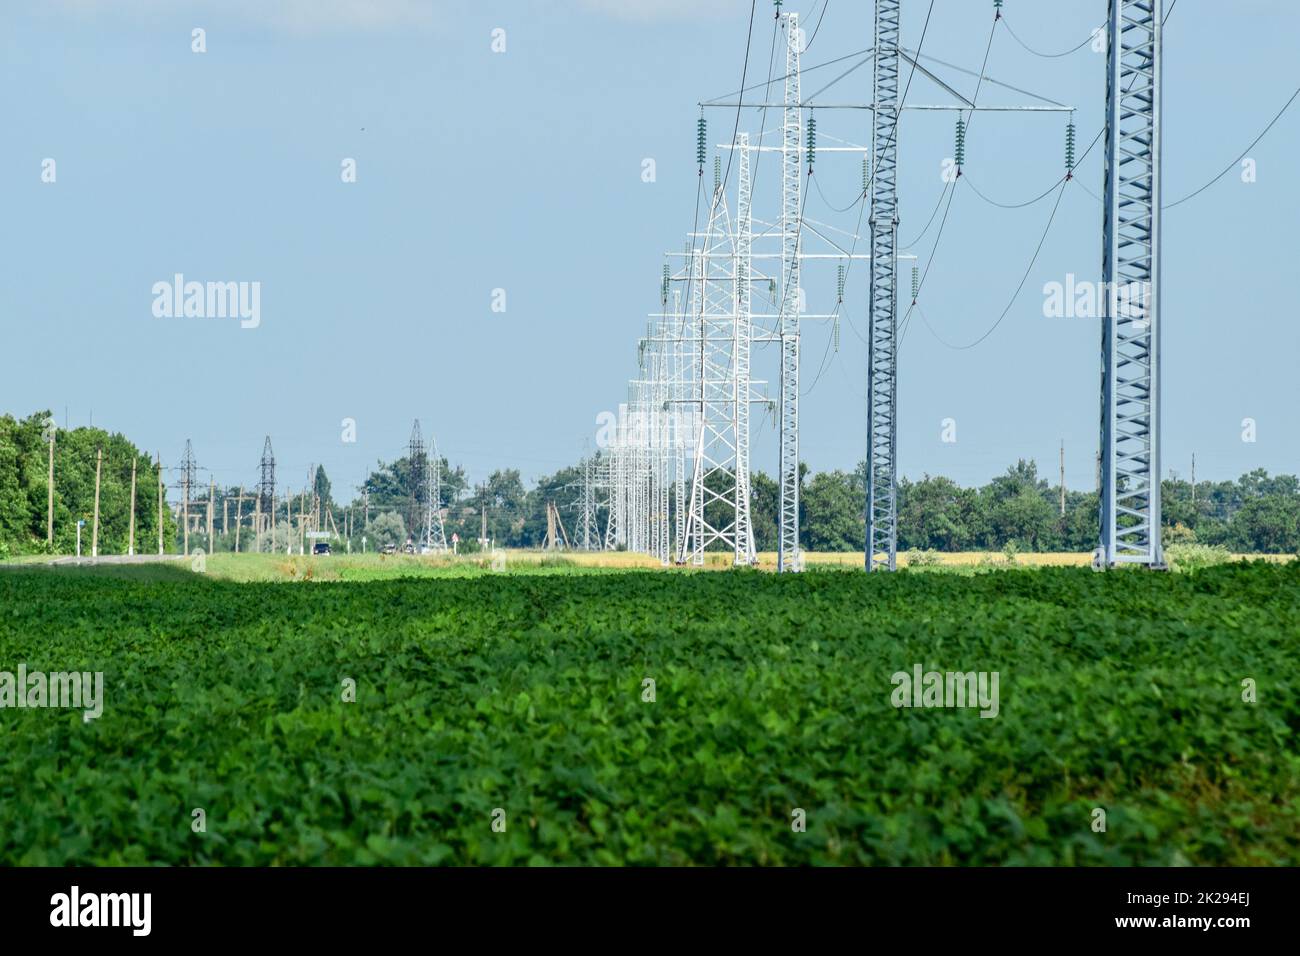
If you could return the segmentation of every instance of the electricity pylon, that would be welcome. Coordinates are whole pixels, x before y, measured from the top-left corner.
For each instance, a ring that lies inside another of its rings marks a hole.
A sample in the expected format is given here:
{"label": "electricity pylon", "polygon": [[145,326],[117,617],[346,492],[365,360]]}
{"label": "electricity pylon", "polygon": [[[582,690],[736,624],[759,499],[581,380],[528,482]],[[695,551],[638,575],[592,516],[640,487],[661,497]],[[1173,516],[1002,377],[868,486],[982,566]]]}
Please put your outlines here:
{"label": "electricity pylon", "polygon": [[1099,563],[1110,566],[1129,563],[1164,568],[1161,538],[1160,395],[1160,293],[1162,0],[1109,0],[1104,201],[1101,414],[1101,486]]}
{"label": "electricity pylon", "polygon": [[413,540],[418,537],[418,531],[426,517],[426,505],[428,493],[428,462],[419,420],[417,418],[413,424],[408,446],[409,498],[407,513],[407,525],[408,533]]}
{"label": "electricity pylon", "polygon": [[597,519],[597,486],[596,461],[589,455],[582,460],[582,481],[579,518],[575,533],[575,540],[583,551],[599,550],[600,538]]}
{"label": "electricity pylon", "polygon": [[[276,463],[269,435],[265,438],[260,467],[260,474],[258,490],[258,510],[262,520],[270,527],[274,528],[274,516],[276,477]],[[254,529],[256,546],[260,551],[261,545],[259,537],[263,529],[259,527]],[[272,541],[271,548],[275,547]]]}
{"label": "electricity pylon", "polygon": [[[753,544],[747,469],[746,427],[740,425],[740,406],[749,402],[749,383],[737,380],[739,339],[748,335],[749,315],[741,315],[740,276],[748,277],[749,264],[740,265],[738,234],[733,233],[724,190],[720,182],[715,184],[707,230],[699,247],[694,250],[693,318],[697,323],[701,359],[695,400],[698,411],[692,478],[686,528],[678,561],[685,564],[688,549],[692,563],[702,566],[704,551],[715,542],[731,549],[737,564],[752,562]],[[745,206],[748,210],[748,184],[742,179]],[[747,229],[748,217],[737,226]]]}
{"label": "electricity pylon", "polygon": [[782,267],[779,330],[781,351],[780,410],[780,479],[778,572],[786,572],[794,568],[799,542],[799,433],[800,263],[802,148],[802,118],[800,98],[800,35],[797,13],[789,13],[787,17],[786,69],[783,117],[781,230],[782,236]]}
{"label": "electricity pylon", "polygon": [[869,309],[868,433],[865,567],[869,571],[879,568],[895,570],[897,541],[896,456],[897,434],[897,310],[897,129],[900,109],[899,72],[900,0],[876,0],[874,49],[872,173],[870,188],[871,283]]}
{"label": "electricity pylon", "polygon": [[431,439],[429,458],[426,463],[426,475],[425,514],[421,540],[425,548],[437,552],[445,552],[447,548],[441,498],[441,458],[438,453],[436,440]]}

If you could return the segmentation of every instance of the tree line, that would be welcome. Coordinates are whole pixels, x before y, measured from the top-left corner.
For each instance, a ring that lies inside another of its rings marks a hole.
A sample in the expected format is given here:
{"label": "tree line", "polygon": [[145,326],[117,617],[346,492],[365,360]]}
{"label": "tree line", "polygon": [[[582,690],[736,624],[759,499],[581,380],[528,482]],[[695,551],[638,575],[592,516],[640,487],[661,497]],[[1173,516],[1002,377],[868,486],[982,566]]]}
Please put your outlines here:
{"label": "tree line", "polygon": [[[22,419],[0,415],[0,555],[46,551],[74,552],[77,520],[84,520],[82,552],[89,553],[97,456],[100,451],[100,552],[125,554],[129,530],[131,464],[136,468],[135,546],[138,554],[157,550],[159,471],[157,463],[122,435],[95,428],[59,429],[55,436],[54,544],[46,546],[49,436],[52,423],[48,411]],[[981,487],[965,487],[942,475],[900,480],[898,488],[898,545],[900,550],[975,551],[1090,551],[1097,546],[1098,496],[1095,491],[1065,490],[1041,477],[1035,462],[1021,460]],[[1246,553],[1294,553],[1300,550],[1300,479],[1293,475],[1271,476],[1260,468],[1235,480],[1187,482],[1173,476],[1162,483],[1164,542],[1197,542]],[[476,550],[483,527],[493,547],[539,548],[547,537],[547,503],[554,504],[571,540],[576,537],[583,490],[581,464],[562,468],[527,487],[518,469],[499,469],[475,486],[444,457],[438,463],[445,534],[459,536],[462,552]],[[359,489],[339,501],[323,466],[316,470],[314,486],[276,499],[277,539],[260,542],[264,549],[300,548],[303,542],[284,533],[291,510],[329,516],[342,539],[335,546],[372,550],[418,537],[423,516],[413,504],[410,460],[379,461]],[[862,551],[864,536],[865,464],[851,471],[800,472],[800,545],[810,552]],[[213,541],[203,535],[191,542],[210,551],[236,549],[235,516],[240,516],[241,551],[256,548],[250,534],[255,489],[219,488],[214,493]],[[778,485],[767,473],[751,474],[751,502],[757,549],[771,552],[777,545]],[[179,551],[181,535],[174,513],[176,482],[164,471],[163,537],[166,551]],[[206,507],[207,485],[190,491],[197,507]],[[609,515],[603,505],[596,516],[602,538]]]}

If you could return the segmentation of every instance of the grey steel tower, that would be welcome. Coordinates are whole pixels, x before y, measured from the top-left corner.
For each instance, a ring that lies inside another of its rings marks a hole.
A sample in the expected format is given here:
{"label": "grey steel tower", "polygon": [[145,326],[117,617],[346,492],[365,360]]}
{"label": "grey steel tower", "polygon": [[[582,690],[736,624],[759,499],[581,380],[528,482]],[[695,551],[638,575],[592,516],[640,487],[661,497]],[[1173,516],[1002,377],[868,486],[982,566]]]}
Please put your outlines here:
{"label": "grey steel tower", "polygon": [[1104,197],[1101,413],[1101,486],[1099,562],[1107,567],[1130,563],[1162,568],[1160,481],[1160,352],[1161,84],[1162,0],[1110,0],[1107,55],[1107,105]]}
{"label": "grey steel tower", "polygon": [[428,463],[419,420],[414,421],[409,443],[408,453],[409,483],[409,500],[406,523],[409,534],[414,540],[425,518],[425,507],[428,493],[427,478]]}
{"label": "grey steel tower", "polygon": [[899,84],[900,0],[876,0],[874,57],[873,172],[870,184],[871,283],[869,309],[868,441],[865,562],[867,571],[896,568],[896,549],[897,349],[897,131],[900,107]]}

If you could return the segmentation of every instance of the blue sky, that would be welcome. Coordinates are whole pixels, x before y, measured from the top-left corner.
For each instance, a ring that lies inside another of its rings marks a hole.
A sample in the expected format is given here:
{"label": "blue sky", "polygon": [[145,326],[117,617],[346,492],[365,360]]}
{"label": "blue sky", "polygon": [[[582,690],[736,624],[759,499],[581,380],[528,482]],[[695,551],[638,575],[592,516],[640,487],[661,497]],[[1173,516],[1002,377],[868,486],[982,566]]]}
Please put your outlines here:
{"label": "blue sky", "polygon": [[[663,253],[680,249],[694,210],[696,104],[739,88],[750,6],[742,1],[565,0],[452,3],[439,0],[45,0],[0,6],[0,109],[7,129],[1,154],[0,409],[24,415],[40,407],[122,432],[173,464],[190,438],[200,463],[224,484],[252,483],[265,434],[273,436],[283,482],[305,482],[309,463],[324,463],[337,487],[357,484],[376,461],[401,455],[414,417],[475,480],[502,466],[534,477],[576,461],[596,431],[596,415],[623,400],[647,313],[656,310]],[[996,209],[976,194],[1009,204],[1039,196],[1062,172],[1063,117],[980,113],[971,126],[965,171],[935,251],[938,219],[911,250],[929,270],[920,303],[928,322],[912,324],[901,345],[899,459],[903,474],[940,473],[980,483],[1024,456],[1054,477],[1058,442],[1065,439],[1069,486],[1091,488],[1098,419],[1099,333],[1096,320],[1043,318],[1043,283],[1100,276],[1100,203],[1100,146],[1080,165],[1015,306],[982,345],[960,352],[941,345],[978,339],[1006,308],[1043,234],[1054,196],[1022,209]],[[1293,294],[1300,106],[1294,106],[1253,151],[1258,181],[1243,183],[1238,169],[1164,217],[1165,468],[1186,474],[1195,451],[1199,478],[1227,478],[1252,468],[1300,471],[1299,332]],[[1203,185],[1241,153],[1300,85],[1300,7],[1286,2],[1179,0],[1166,30],[1164,191],[1170,202]],[[814,470],[852,467],[864,453],[865,268],[849,273],[839,353],[828,352],[829,325],[805,323],[802,456]],[[1105,58],[1088,47],[1054,60],[1031,56],[999,27],[988,58],[989,77],[1076,107],[1081,153],[1101,127]],[[900,234],[905,243],[925,228],[944,187],[940,163],[953,152],[953,114],[910,112],[901,127]],[[196,281],[261,281],[261,323],[153,317],[151,285],[179,272]],[[1043,53],[1078,45],[1106,16],[1101,0],[1006,0],[1007,24]],[[936,0],[923,53],[975,71],[991,29],[992,0]],[[856,157],[820,153],[805,215],[850,232],[861,179]],[[831,0],[803,59],[806,68],[871,46],[870,3]],[[868,142],[867,112],[818,112],[820,142]],[[772,4],[758,0],[747,82],[766,80],[773,35]],[[778,166],[769,153],[756,171],[756,217],[776,215]],[[834,301],[834,265],[806,270],[809,310],[828,312]],[[821,103],[869,100],[870,68],[860,68],[820,95]],[[767,417],[755,437],[754,467],[775,473],[776,437]],[[915,48],[929,2],[907,2],[902,43]],[[786,0],[812,34],[824,0]],[[806,73],[805,96],[843,72],[852,60]],[[736,114],[710,110],[710,143],[727,140]],[[917,74],[909,101],[948,102],[941,90]],[[776,350],[755,353],[755,376],[777,382]],[[981,103],[1027,103],[1023,94],[986,84]],[[974,77],[928,62],[950,85],[971,96]],[[746,108],[740,126],[756,135],[765,117]],[[341,419],[357,420],[357,443],[341,442]],[[357,160],[358,182],[341,182],[343,159]],[[957,442],[940,441],[942,419],[956,419]],[[191,52],[193,28],[206,30],[207,53]],[[40,182],[45,158],[57,161],[57,182]],[[1240,440],[1246,417],[1257,421],[1257,441]],[[656,182],[642,182],[643,159],[656,160]],[[506,289],[506,312],[490,309],[496,288]],[[490,49],[495,28],[505,29],[505,53]]]}

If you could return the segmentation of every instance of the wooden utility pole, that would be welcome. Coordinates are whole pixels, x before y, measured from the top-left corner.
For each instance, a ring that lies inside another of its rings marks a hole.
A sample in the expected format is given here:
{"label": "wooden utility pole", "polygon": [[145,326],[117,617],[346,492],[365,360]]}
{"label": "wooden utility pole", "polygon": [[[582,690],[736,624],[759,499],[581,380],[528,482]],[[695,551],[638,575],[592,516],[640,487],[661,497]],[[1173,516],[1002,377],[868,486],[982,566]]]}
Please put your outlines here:
{"label": "wooden utility pole", "polygon": [[160,556],[164,554],[164,536],[163,503],[164,497],[163,476],[160,453],[157,453],[158,484],[157,495],[158,552]]}
{"label": "wooden utility pole", "polygon": [[48,463],[47,496],[47,544],[52,548],[54,540],[53,529],[54,494],[54,453],[56,428],[52,427],[50,433]]}
{"label": "wooden utility pole", "polygon": [[1064,451],[1064,442],[1062,439],[1060,447],[1060,515],[1064,517],[1066,510],[1065,474]]}
{"label": "wooden utility pole", "polygon": [[102,446],[97,451],[96,476],[94,504],[94,513],[92,533],[92,558],[97,557],[97,548],[99,529],[100,499],[100,493],[102,462]]}
{"label": "wooden utility pole", "polygon": [[134,453],[132,456],[130,501],[129,522],[128,555],[134,555],[135,522],[137,478],[137,457]]}

